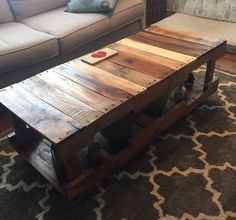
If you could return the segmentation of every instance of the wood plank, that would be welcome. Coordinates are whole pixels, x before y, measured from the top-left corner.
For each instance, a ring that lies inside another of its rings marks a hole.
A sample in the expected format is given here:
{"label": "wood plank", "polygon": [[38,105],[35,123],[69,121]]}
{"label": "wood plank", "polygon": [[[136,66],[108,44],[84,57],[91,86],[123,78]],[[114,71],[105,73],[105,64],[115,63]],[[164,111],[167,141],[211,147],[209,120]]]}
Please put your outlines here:
{"label": "wood plank", "polygon": [[82,72],[83,72],[87,75],[88,75],[95,80],[97,80],[100,82],[105,82],[109,85],[115,85],[119,88],[133,95],[136,95],[144,91],[146,88],[129,81],[114,75],[108,72],[102,70],[96,67],[85,63],[78,59],[76,60],[68,63],[68,65],[73,67]]}
{"label": "wood plank", "polygon": [[150,61],[151,61],[160,65],[166,66],[174,70],[177,70],[181,68],[184,64],[183,62],[177,61],[172,59],[166,58],[162,56],[157,55],[154,53],[146,52],[146,51],[134,48],[124,45],[117,43],[113,43],[115,44],[110,45],[110,47],[116,50],[122,52],[127,53],[129,54],[131,50],[133,55],[141,59],[141,60]]}
{"label": "wood plank", "polygon": [[156,78],[153,77],[149,75],[139,72],[123,66],[113,63],[112,62],[108,60],[105,60],[95,65],[97,67],[115,75],[130,81],[135,83],[146,88],[147,88],[157,82]]}
{"label": "wood plank", "polygon": [[143,150],[146,144],[162,133],[174,123],[186,114],[186,112],[190,112],[206,99],[210,95],[216,91],[219,80],[216,80],[210,85],[210,89],[204,93],[198,91],[195,93],[193,95],[188,102],[183,102],[177,105],[161,117],[153,121],[146,127],[136,134],[130,139],[127,147],[125,147],[119,152],[111,157],[110,159],[106,160],[104,164],[93,170],[88,170],[85,174],[78,177],[73,180],[65,186],[66,193],[69,200],[73,200],[77,197],[81,197],[96,187],[97,183],[101,181],[104,177],[112,173],[116,169],[120,168],[124,164],[125,164],[132,158],[136,155]]}
{"label": "wood plank", "polygon": [[21,147],[19,146],[15,136],[12,132],[9,136],[9,138],[11,142],[13,147],[19,154],[21,156],[28,162],[55,187],[61,193],[62,193],[65,197],[63,188],[60,184],[57,177],[52,158],[51,152],[51,148],[46,141],[37,136],[35,136],[32,142],[26,147]]}
{"label": "wood plank", "polygon": [[75,98],[80,100],[86,104],[100,111],[104,112],[104,113],[109,111],[115,107],[118,103],[99,94],[77,83],[59,74],[58,74],[52,70],[50,70],[37,75],[40,79],[42,79],[51,85]]}
{"label": "wood plank", "polygon": [[43,80],[36,76],[31,78],[30,78],[18,84],[27,90],[35,96],[39,98],[65,114],[72,118],[78,122],[84,127],[91,123],[103,115],[103,113],[89,106],[77,99],[67,94],[60,90],[53,87],[48,84]]}
{"label": "wood plank", "polygon": [[14,114],[23,120],[27,124],[38,132],[44,137],[55,144],[60,142],[78,131],[83,126],[73,119],[69,117],[63,113],[49,105],[22,88],[18,83],[14,85],[1,90],[0,95],[0,102],[5,106]]}
{"label": "wood plank", "polygon": [[117,102],[123,102],[133,97],[131,94],[119,88],[115,85],[111,85],[107,84],[104,80],[102,81],[96,80],[88,75],[74,68],[64,64],[53,68],[53,72],[54,71],[63,76],[87,88],[114,101]]}
{"label": "wood plank", "polygon": [[114,63],[125,67],[134,70],[138,71],[151,76],[155,78],[157,81],[157,82],[164,77],[166,77],[170,74],[176,71],[168,67],[149,60],[147,59],[145,60],[138,57],[129,53],[125,53],[120,51],[116,56],[109,58],[109,62],[110,61]]}
{"label": "wood plank", "polygon": [[209,37],[201,35],[191,32],[181,30],[167,27],[153,26],[146,29],[147,30],[150,32],[161,34],[165,36],[174,37],[172,38],[180,39],[195,43],[203,45],[211,46],[215,46],[223,42],[222,40],[216,38],[212,38],[210,39]]}
{"label": "wood plank", "polygon": [[188,63],[195,60],[196,58],[192,56],[187,55],[169,50],[164,49],[160,47],[153,46],[148,44],[137,41],[127,38],[126,38],[119,41],[117,42],[119,43],[123,45],[124,45],[141,50],[151,53],[168,58],[170,59],[179,61],[184,63]]}
{"label": "wood plank", "polygon": [[129,37],[132,39],[139,41],[143,43],[147,43],[153,46],[161,47],[161,48],[181,53],[195,57],[197,57],[208,51],[212,49],[212,47],[205,45],[195,43],[180,39],[151,32],[147,31],[143,31],[143,32],[138,33],[133,36]]}

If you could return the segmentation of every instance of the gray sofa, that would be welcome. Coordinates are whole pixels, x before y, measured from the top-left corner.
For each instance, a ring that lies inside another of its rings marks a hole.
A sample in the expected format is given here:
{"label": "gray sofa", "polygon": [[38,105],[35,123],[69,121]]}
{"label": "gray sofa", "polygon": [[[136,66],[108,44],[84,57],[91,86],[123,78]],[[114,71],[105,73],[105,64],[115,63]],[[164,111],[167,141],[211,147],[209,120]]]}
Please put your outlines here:
{"label": "gray sofa", "polygon": [[145,1],[141,0],[119,0],[113,12],[105,13],[69,13],[64,11],[69,0],[0,0],[0,88],[25,79],[47,69],[102,47],[110,43],[141,30],[145,27]]}
{"label": "gray sofa", "polygon": [[222,1],[210,0],[167,0],[167,9],[170,13],[177,12],[153,25],[155,26],[172,28],[172,29],[176,28],[185,31],[193,32],[210,37],[215,38],[219,38],[227,40],[227,52],[236,54],[236,0],[220,0]]}

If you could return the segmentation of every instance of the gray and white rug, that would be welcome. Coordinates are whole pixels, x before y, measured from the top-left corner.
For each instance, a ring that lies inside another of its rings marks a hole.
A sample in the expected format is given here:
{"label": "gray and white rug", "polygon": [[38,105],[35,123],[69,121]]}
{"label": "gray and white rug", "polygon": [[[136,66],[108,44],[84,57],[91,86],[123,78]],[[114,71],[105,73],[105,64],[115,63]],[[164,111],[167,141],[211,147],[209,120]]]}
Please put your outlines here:
{"label": "gray and white rug", "polygon": [[236,219],[236,76],[225,72],[217,71],[217,75],[222,79],[217,93],[211,97],[201,106],[176,124],[164,134],[158,138],[143,152],[124,167],[98,185],[97,189],[82,200],[73,205],[67,203],[63,197],[40,175],[27,163],[13,151],[7,139],[0,140],[0,220],[9,220],[53,219],[62,220],[91,220],[95,219],[114,220],[121,220],[186,219],[208,219],[231,220]]}

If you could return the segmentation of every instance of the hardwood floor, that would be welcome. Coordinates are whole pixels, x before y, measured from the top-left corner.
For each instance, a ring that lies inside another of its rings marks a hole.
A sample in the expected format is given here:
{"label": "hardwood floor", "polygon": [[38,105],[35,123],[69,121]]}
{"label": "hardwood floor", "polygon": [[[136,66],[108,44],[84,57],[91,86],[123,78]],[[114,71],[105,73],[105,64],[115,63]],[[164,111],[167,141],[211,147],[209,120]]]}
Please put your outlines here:
{"label": "hardwood floor", "polygon": [[[221,69],[221,70],[229,72],[236,75],[236,55],[230,54],[225,54],[225,56],[221,58],[221,59],[217,61],[217,68]],[[11,126],[10,114],[3,110],[0,110],[0,133],[5,131],[8,130]]]}
{"label": "hardwood floor", "polygon": [[227,53],[224,57],[217,61],[217,68],[218,68],[225,71],[229,72],[236,75],[236,55],[231,54]]}

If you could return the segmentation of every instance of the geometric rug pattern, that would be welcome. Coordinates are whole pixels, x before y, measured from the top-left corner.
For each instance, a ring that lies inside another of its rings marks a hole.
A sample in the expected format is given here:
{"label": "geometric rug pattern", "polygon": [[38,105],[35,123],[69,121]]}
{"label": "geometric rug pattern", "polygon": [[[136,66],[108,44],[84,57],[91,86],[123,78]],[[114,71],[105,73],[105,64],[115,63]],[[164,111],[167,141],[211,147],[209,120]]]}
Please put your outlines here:
{"label": "geometric rug pattern", "polygon": [[[141,153],[126,165],[99,184],[97,188],[83,199],[71,205],[33,168],[19,156],[11,147],[7,139],[3,137],[0,140],[0,219],[12,220],[19,219],[25,220],[38,219],[47,219],[72,220],[77,219],[86,220],[101,219],[110,220],[135,220],[139,219],[150,220],[156,219],[167,220],[187,220],[198,219],[231,220],[236,219],[236,76],[216,69],[216,73],[221,79],[218,91],[210,97],[200,106],[186,117],[182,119],[160,136]],[[198,72],[204,71],[203,66]]]}

